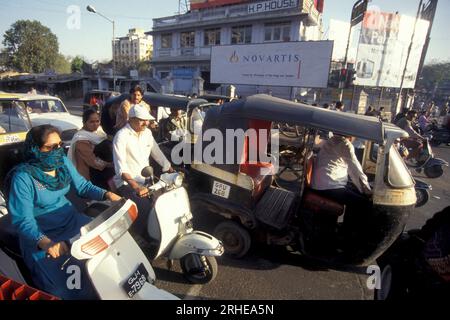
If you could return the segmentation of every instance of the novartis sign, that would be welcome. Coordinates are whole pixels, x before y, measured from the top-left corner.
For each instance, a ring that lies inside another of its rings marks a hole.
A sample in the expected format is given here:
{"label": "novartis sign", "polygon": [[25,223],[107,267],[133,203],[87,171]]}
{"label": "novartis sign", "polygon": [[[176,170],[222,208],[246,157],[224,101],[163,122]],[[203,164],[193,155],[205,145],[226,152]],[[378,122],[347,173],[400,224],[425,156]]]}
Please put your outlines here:
{"label": "novartis sign", "polygon": [[256,3],[252,3],[248,5],[248,12],[249,14],[266,12],[292,8],[294,8],[298,7],[298,0],[268,0],[270,1],[265,1]]}

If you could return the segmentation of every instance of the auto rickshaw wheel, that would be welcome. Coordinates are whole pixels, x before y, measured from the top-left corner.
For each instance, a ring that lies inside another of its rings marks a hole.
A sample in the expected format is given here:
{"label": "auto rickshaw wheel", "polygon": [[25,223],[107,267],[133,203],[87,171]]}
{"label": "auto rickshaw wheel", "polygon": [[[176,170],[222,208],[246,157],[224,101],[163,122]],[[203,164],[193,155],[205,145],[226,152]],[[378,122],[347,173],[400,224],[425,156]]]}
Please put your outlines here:
{"label": "auto rickshaw wheel", "polygon": [[406,289],[403,284],[404,280],[403,280],[401,271],[398,270],[399,267],[386,261],[387,262],[379,263],[380,271],[381,269],[380,282],[380,289],[375,289],[374,296],[375,300],[395,300],[402,299],[406,294]]}
{"label": "auto rickshaw wheel", "polygon": [[429,178],[438,178],[442,176],[443,174],[443,169],[441,165],[433,165],[435,166],[427,167],[424,170],[425,175]]}
{"label": "auto rickshaw wheel", "polygon": [[230,255],[235,258],[241,258],[246,255],[249,250],[251,246],[251,238],[249,232],[242,227],[237,223],[233,221],[226,221],[221,223],[215,228],[214,233],[215,237],[222,241],[226,254]]}

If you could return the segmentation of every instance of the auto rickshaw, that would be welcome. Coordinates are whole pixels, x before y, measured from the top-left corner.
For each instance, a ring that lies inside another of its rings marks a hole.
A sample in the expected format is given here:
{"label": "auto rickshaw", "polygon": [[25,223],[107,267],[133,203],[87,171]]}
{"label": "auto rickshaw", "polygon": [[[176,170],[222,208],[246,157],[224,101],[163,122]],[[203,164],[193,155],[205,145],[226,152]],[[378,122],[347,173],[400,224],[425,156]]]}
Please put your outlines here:
{"label": "auto rickshaw", "polygon": [[120,93],[118,92],[106,90],[99,90],[95,89],[97,90],[92,90],[86,93],[84,97],[83,104],[83,111],[85,111],[89,109],[93,109],[97,111],[97,112],[101,112],[101,110],[106,101],[112,97],[115,97],[120,95]]}
{"label": "auto rickshaw", "polygon": [[[397,138],[407,136],[406,132],[393,125],[381,122],[375,118],[337,112],[309,106],[265,95],[255,95],[242,100],[234,101],[208,111],[203,126],[203,133],[212,128],[219,130],[225,137],[225,132],[230,129],[247,131],[248,129],[271,130],[273,122],[288,123],[302,128],[301,144],[305,149],[299,154],[304,155],[299,161],[302,169],[298,192],[293,192],[272,184],[277,162],[249,161],[248,154],[251,148],[268,149],[268,142],[253,144],[246,138],[234,144],[234,150],[224,149],[223,157],[232,152],[237,155],[235,164],[202,163],[192,163],[188,176],[191,204],[194,209],[218,217],[214,235],[223,241],[227,253],[237,257],[244,257],[254,241],[287,247],[297,252],[320,259],[354,265],[366,265],[374,261],[396,240],[403,230],[416,202],[414,181],[393,143]],[[337,135],[352,136],[365,140],[365,145],[362,166],[372,183],[373,197],[369,199],[372,209],[368,212],[359,212],[363,218],[356,223],[347,221],[345,206],[318,194],[310,188],[311,177],[314,164],[314,151],[317,147],[317,139],[330,131]],[[267,151],[268,156],[277,157],[276,148],[271,147],[271,155]],[[203,142],[202,150],[210,149],[210,144]],[[375,144],[378,149],[374,157],[373,152]]]}

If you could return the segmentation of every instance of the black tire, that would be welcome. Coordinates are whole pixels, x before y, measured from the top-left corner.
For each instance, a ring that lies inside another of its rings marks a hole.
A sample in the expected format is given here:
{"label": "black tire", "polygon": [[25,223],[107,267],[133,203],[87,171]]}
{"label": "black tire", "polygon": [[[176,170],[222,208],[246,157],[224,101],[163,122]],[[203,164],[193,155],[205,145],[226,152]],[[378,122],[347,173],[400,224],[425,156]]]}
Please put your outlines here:
{"label": "black tire", "polygon": [[431,141],[430,139],[431,146],[436,147],[438,147],[442,142],[436,139],[432,139]]}
{"label": "black tire", "polygon": [[217,275],[218,271],[218,265],[215,257],[209,256],[203,256],[196,254],[191,253],[185,256],[180,259],[180,265],[183,272],[184,277],[191,283],[196,284],[206,284],[214,280]]}
{"label": "black tire", "polygon": [[241,258],[245,256],[249,250],[251,246],[251,238],[249,232],[237,223],[233,221],[226,221],[221,223],[215,228],[214,232],[214,236],[220,240],[221,240],[224,246],[225,253],[235,258]]}
{"label": "black tire", "polygon": [[444,172],[444,171],[441,165],[433,165],[435,166],[427,167],[424,170],[425,175],[429,178],[438,178],[442,176]]}
{"label": "black tire", "polygon": [[396,265],[388,262],[380,262],[379,265],[381,273],[380,285],[380,289],[375,289],[374,296],[374,300],[387,300],[389,301],[403,299],[406,295],[406,289],[404,285],[403,286],[404,281],[401,272]]}
{"label": "black tire", "polygon": [[424,206],[429,200],[430,195],[428,190],[422,189],[416,189],[416,199],[417,197],[416,206],[414,207],[418,208]]}

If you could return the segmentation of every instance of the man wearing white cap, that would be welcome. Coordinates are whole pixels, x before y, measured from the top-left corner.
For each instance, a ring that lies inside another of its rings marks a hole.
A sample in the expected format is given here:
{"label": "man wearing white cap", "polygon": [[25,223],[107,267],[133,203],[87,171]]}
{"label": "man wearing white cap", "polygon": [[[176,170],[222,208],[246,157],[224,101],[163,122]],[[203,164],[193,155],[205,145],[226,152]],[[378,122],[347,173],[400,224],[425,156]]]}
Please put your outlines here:
{"label": "man wearing white cap", "polygon": [[141,230],[136,230],[140,226],[146,227],[146,218],[151,206],[149,199],[147,198],[148,190],[144,187],[145,179],[141,174],[142,169],[149,166],[149,161],[150,155],[162,168],[163,172],[172,171],[171,165],[164,155],[155,141],[150,130],[148,128],[149,122],[155,120],[150,114],[146,107],[138,104],[132,106],[129,112],[129,119],[127,125],[116,133],[113,143],[113,150],[115,173],[114,181],[118,194],[135,202],[140,213],[137,222],[134,224],[136,234]]}

